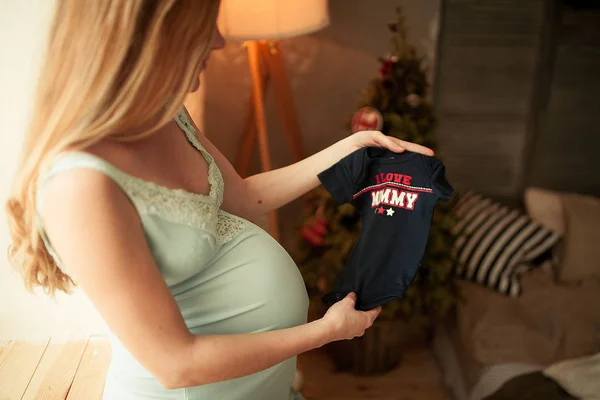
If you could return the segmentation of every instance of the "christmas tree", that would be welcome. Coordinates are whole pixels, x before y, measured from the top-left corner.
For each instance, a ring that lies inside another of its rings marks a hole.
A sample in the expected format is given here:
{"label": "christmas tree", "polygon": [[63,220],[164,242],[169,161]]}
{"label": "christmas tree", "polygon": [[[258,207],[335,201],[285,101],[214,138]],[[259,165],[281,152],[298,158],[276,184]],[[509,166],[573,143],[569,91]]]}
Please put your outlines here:
{"label": "christmas tree", "polygon": [[[427,146],[435,150],[436,145],[433,133],[435,124],[432,106],[425,100],[429,87],[423,59],[417,55],[415,48],[407,43],[407,35],[402,9],[397,9],[397,21],[389,25],[393,47],[389,55],[379,58],[381,65],[378,76],[371,81],[359,109],[366,116],[365,127],[372,123],[374,114],[382,121],[381,130],[384,134]],[[360,232],[361,221],[355,208],[348,204],[337,206],[327,191],[321,186],[306,196],[307,204],[305,216],[300,225],[298,238],[290,251],[303,274],[313,307],[322,307],[321,297],[330,290],[335,279],[341,270]],[[450,310],[457,300],[451,251],[454,238],[450,230],[455,222],[450,203],[438,203],[433,217],[427,249],[416,277],[403,298],[385,304],[379,318],[402,318],[409,319],[414,316],[440,317]],[[356,113],[354,119],[362,114]]]}

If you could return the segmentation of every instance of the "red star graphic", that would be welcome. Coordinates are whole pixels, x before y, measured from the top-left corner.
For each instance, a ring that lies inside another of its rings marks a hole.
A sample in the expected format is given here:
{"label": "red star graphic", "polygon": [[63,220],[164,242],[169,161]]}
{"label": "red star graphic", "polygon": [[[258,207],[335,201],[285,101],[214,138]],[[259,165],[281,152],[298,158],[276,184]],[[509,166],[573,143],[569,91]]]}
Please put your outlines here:
{"label": "red star graphic", "polygon": [[384,208],[382,207],[380,207],[378,209],[377,208],[378,214],[383,214],[384,212]]}

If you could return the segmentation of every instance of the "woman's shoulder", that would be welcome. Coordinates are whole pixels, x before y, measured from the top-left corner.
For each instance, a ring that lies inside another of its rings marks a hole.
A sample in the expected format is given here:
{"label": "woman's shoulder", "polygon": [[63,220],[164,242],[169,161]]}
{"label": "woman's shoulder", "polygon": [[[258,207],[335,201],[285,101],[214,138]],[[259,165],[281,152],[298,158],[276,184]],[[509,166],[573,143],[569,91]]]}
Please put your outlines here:
{"label": "woman's shoulder", "polygon": [[[70,274],[63,261],[57,254],[56,245],[63,249],[63,255],[69,253],[67,244],[77,247],[91,239],[111,237],[116,230],[124,230],[139,218],[136,208],[128,198],[127,194],[111,176],[100,168],[86,168],[98,160],[88,153],[66,153],[55,163],[61,170],[59,174],[55,169],[53,176],[45,180],[43,185],[39,186],[36,201],[38,228],[46,247],[64,273]],[[83,166],[82,168],[68,168],[74,165]]]}
{"label": "woman's shoulder", "polygon": [[99,180],[110,181],[115,181],[120,184],[126,174],[124,171],[132,169],[138,158],[134,151],[118,143],[111,143],[106,140],[83,149],[77,149],[69,148],[56,155],[49,163],[47,167],[40,175],[40,184],[45,185],[49,180],[54,180],[56,175],[66,175],[62,179],[69,181],[85,175],[97,175]]}
{"label": "woman's shoulder", "polygon": [[[46,175],[40,181],[38,185],[38,195],[37,204],[40,211],[42,207],[63,208],[67,203],[70,208],[65,209],[76,211],[81,204],[93,204],[99,201],[112,201],[122,195],[118,178],[110,171],[110,167],[104,164],[102,160],[86,153],[68,153],[58,158]],[[63,211],[57,209],[56,212]]]}
{"label": "woman's shoulder", "polygon": [[108,146],[94,146],[83,150],[76,150],[68,149],[60,153],[51,160],[47,169],[40,174],[37,189],[38,195],[37,202],[39,210],[44,205],[50,203],[59,205],[68,201],[70,205],[92,203],[100,199],[108,200],[122,196],[126,177],[119,166],[127,164],[132,156],[125,151],[108,151]]}
{"label": "woman's shoulder", "polygon": [[129,171],[134,171],[139,168],[140,160],[140,154],[135,149],[123,143],[107,141],[103,141],[88,147],[78,152],[84,157],[95,160],[98,163],[103,165],[103,169],[114,170],[122,172]]}

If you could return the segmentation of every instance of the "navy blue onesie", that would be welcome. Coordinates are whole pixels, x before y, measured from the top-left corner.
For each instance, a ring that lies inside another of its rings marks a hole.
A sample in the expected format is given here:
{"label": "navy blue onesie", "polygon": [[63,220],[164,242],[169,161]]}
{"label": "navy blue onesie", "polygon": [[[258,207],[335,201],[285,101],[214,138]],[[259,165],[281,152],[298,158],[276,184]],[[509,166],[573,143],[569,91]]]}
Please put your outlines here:
{"label": "navy blue onesie", "polygon": [[437,200],[448,201],[453,193],[453,187],[446,181],[444,164],[436,158],[410,152],[396,153],[380,147],[366,147],[351,153],[332,166],[318,174],[318,178],[338,205],[349,203],[356,207],[362,222],[361,231],[342,270],[334,283],[334,288],[321,299],[329,307],[353,291],[357,294],[356,310],[369,310],[397,298],[402,297],[414,278],[423,257],[428,240],[432,216]]}

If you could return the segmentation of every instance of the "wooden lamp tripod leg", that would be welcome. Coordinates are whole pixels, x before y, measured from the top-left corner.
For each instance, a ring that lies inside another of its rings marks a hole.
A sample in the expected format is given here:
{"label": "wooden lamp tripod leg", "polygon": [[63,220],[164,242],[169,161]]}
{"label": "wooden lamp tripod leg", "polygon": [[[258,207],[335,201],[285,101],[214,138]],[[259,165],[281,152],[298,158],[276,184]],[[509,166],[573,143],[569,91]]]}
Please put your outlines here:
{"label": "wooden lamp tripod leg", "polygon": [[[268,138],[264,106],[264,86],[262,81],[260,48],[263,44],[251,40],[248,44],[248,50],[250,69],[252,80],[252,95],[254,110],[254,115],[258,136],[258,140],[261,163],[261,167],[264,172],[271,170],[271,162],[269,150]],[[277,213],[274,211],[269,214],[269,225],[272,236],[279,241],[279,234]]]}
{"label": "wooden lamp tripod leg", "polygon": [[[271,165],[265,116],[264,101],[268,85],[272,80],[281,120],[292,154],[293,162],[297,162],[306,157],[302,141],[299,124],[280,47],[278,41],[262,42],[252,41],[247,43],[252,85],[252,94],[242,139],[235,163],[238,173],[243,177],[247,177],[251,157],[257,136],[258,140],[262,171],[271,171]],[[277,213],[273,212],[269,216],[271,233],[279,241]]]}
{"label": "wooden lamp tripod leg", "polygon": [[[249,175],[249,169],[252,156],[256,144],[257,132],[257,126],[253,96],[251,95],[248,102],[247,115],[241,140],[236,157],[235,164],[235,168],[239,175],[244,178]],[[270,81],[268,71],[265,70],[264,62],[261,66],[261,82],[263,98],[265,98],[267,89]]]}
{"label": "wooden lamp tripod leg", "polygon": [[287,137],[292,154],[293,162],[297,162],[301,160],[305,157],[305,153],[300,132],[300,125],[297,116],[287,74],[286,71],[281,49],[278,41],[271,41],[267,45],[260,47],[263,52],[263,57],[267,62],[269,74],[271,78],[284,130]]}

